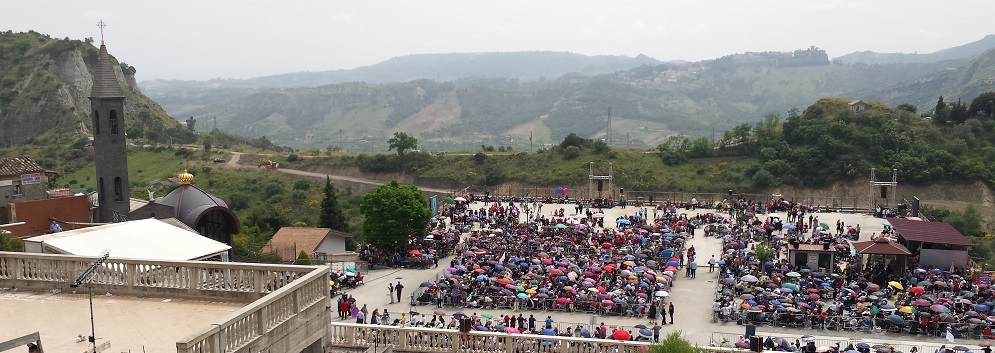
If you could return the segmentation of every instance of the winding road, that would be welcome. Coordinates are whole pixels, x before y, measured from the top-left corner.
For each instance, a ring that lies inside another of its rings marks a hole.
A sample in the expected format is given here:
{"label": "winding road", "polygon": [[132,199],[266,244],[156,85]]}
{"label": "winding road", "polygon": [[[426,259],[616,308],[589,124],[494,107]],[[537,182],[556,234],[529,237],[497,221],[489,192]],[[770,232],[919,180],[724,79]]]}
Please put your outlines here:
{"label": "winding road", "polygon": [[[384,184],[384,182],[374,180],[338,175],[318,173],[293,169],[279,168],[278,171],[289,174],[308,177],[321,178],[328,178],[334,180],[346,181],[355,183],[378,186]],[[247,166],[239,165],[240,158],[243,153],[241,152],[231,152],[232,156],[230,160],[224,165],[229,168],[250,168]],[[440,189],[420,186],[415,185],[424,192],[428,192],[444,194],[449,194],[453,192],[453,190]]]}

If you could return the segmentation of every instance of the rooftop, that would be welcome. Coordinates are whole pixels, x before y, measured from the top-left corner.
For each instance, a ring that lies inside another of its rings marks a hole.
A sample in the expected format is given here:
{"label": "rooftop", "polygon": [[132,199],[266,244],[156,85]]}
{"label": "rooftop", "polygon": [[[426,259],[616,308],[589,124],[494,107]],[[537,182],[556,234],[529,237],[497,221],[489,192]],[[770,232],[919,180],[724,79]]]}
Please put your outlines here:
{"label": "rooftop", "polygon": [[31,157],[24,155],[20,156],[5,158],[0,158],[0,176],[18,176],[22,174],[34,172],[43,172],[44,169],[35,163]]}
{"label": "rooftop", "polygon": [[[99,344],[110,341],[112,352],[124,351],[171,352],[176,352],[176,342],[206,327],[213,322],[217,322],[246,305],[246,302],[231,301],[227,302],[160,297],[144,297],[117,295],[107,297],[104,292],[95,293],[93,303],[95,330]],[[77,334],[90,335],[89,306],[85,289],[74,294],[66,287],[61,293],[39,292],[5,289],[0,290],[0,316],[8,318],[23,318],[15,320],[0,320],[1,339],[7,339],[39,331],[45,350],[53,352],[81,352],[86,350],[87,342],[76,342]],[[141,319],[136,321],[134,313],[141,313]]]}
{"label": "rooftop", "polygon": [[898,233],[900,237],[907,241],[914,241],[930,243],[966,246],[974,246],[973,242],[963,235],[949,224],[941,222],[936,222],[918,221],[901,218],[888,218],[887,220]]}
{"label": "rooftop", "polygon": [[853,243],[854,248],[857,253],[862,254],[898,255],[912,255],[906,247],[899,243],[891,241],[889,238],[879,238],[874,240]]}

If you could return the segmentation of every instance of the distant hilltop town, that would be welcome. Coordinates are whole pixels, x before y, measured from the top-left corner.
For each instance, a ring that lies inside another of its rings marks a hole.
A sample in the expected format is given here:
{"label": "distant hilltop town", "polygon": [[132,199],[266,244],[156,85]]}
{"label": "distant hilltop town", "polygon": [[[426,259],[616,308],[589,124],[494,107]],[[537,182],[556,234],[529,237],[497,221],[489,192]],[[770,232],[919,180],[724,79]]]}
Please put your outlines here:
{"label": "distant hilltop town", "polygon": [[734,64],[755,64],[775,66],[788,66],[792,67],[829,65],[830,61],[826,52],[820,48],[812,46],[807,49],[801,49],[790,52],[748,52],[741,54],[733,54],[719,59],[731,60]]}

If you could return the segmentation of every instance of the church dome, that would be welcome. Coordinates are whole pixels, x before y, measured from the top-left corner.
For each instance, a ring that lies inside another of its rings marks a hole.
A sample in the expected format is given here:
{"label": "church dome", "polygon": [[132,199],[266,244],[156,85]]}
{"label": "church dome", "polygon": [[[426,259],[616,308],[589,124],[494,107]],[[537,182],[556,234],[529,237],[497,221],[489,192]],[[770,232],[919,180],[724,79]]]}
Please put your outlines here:
{"label": "church dome", "polygon": [[223,231],[230,234],[236,234],[240,232],[240,224],[234,213],[230,210],[225,201],[200,189],[192,184],[194,176],[186,172],[178,175],[181,185],[166,195],[155,199],[154,203],[172,206],[175,211],[175,217],[188,226],[199,231],[202,221],[206,221],[205,217],[213,213],[212,218],[216,218],[220,222]]}

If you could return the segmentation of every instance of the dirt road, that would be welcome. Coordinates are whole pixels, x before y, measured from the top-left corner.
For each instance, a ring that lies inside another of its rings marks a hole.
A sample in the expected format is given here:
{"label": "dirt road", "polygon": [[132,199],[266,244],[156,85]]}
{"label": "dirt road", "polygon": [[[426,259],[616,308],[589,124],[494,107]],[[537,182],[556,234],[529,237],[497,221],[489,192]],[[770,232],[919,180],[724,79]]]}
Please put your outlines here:
{"label": "dirt road", "polygon": [[[337,180],[376,186],[385,184],[384,182],[373,180],[346,176],[317,173],[293,169],[279,168],[278,171],[294,175],[318,178],[325,178],[327,177],[333,180]],[[249,168],[246,166],[238,165],[238,163],[243,153],[239,152],[232,152],[232,158],[224,165],[229,168]],[[431,188],[420,186],[417,187],[424,192],[431,192],[443,194],[448,194],[453,192],[455,190],[450,190]]]}

